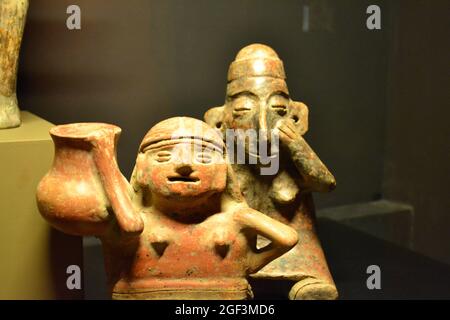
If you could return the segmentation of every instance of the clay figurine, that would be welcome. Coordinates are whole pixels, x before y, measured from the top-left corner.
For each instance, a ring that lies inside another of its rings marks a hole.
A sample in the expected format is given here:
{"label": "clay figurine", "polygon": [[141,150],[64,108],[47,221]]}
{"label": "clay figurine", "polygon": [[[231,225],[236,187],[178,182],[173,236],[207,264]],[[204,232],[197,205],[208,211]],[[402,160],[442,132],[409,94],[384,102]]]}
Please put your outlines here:
{"label": "clay figurine", "polygon": [[1,0],[0,3],[0,129],[17,127],[21,125],[20,113],[16,93],[16,88],[19,52],[23,34],[28,6],[28,0]]}
{"label": "clay figurine", "polygon": [[[225,133],[231,130],[240,130],[245,132],[253,130],[259,133],[254,135],[260,145],[268,145],[267,149],[273,150],[265,159],[256,151],[251,149],[250,139],[241,142],[248,157],[246,163],[233,161],[233,168],[236,173],[241,189],[248,204],[253,208],[296,229],[299,237],[299,243],[286,254],[272,262],[252,276],[256,278],[279,279],[291,280],[294,284],[288,295],[290,299],[337,299],[337,291],[327,265],[325,257],[315,230],[315,214],[311,191],[327,192],[335,188],[336,184],[333,176],[302,137],[308,128],[308,109],[306,105],[292,100],[289,94],[283,63],[272,48],[261,44],[252,44],[241,49],[229,67],[225,105],[211,109],[205,113],[205,122],[221,131],[223,137],[229,137]],[[275,171],[265,175],[262,170],[267,166],[267,160],[276,160],[278,165]],[[259,241],[262,246],[267,240],[259,237]]]}
{"label": "clay figurine", "polygon": [[[120,129],[112,125],[100,124],[73,124],[54,127],[51,131],[56,151],[53,167],[40,183],[37,193],[37,199],[41,213],[52,225],[64,232],[77,235],[95,235],[102,240],[108,283],[113,299],[245,299],[253,297],[246,276],[255,272],[296,245],[298,238],[295,230],[249,207],[244,200],[230,164],[228,163],[222,138],[204,122],[192,118],[178,117],[163,121],[153,127],[144,138],[140,146],[130,185],[125,181],[116,164],[115,149]],[[268,239],[272,242],[263,248],[256,248],[258,234]]]}

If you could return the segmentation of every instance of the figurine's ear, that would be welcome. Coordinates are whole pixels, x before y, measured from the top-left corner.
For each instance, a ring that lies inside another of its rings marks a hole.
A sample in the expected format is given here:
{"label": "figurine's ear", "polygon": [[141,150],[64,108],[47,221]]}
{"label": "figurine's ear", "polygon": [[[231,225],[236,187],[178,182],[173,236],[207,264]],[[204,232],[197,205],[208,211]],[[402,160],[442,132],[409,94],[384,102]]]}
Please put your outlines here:
{"label": "figurine's ear", "polygon": [[138,192],[140,188],[138,182],[137,183],[137,179],[136,164],[134,168],[130,179],[130,185],[132,186],[134,193],[136,193]]}
{"label": "figurine's ear", "polygon": [[246,204],[245,199],[241,191],[236,175],[233,170],[230,163],[227,163],[227,179],[225,192],[222,193],[221,198],[221,209],[223,212],[231,210],[238,204]]}
{"label": "figurine's ear", "polygon": [[241,202],[245,200],[242,193],[240,187],[237,177],[230,163],[227,163],[227,183],[226,192],[233,200],[237,202]]}
{"label": "figurine's ear", "polygon": [[146,206],[150,206],[150,194],[145,194],[146,190],[145,185],[146,181],[143,180],[142,172],[140,172],[138,168],[141,164],[142,161],[145,161],[145,157],[143,153],[139,153],[136,160],[136,164],[133,170],[131,177],[130,182],[132,189],[132,201],[140,205]]}
{"label": "figurine's ear", "polygon": [[208,110],[204,115],[204,119],[207,124],[216,129],[223,130],[224,130],[223,120],[224,106],[219,106],[221,107],[214,107]]}
{"label": "figurine's ear", "polygon": [[295,124],[298,128],[301,135],[305,134],[307,132],[308,128],[308,115],[309,111],[307,106],[304,103],[295,101],[291,101],[290,104],[290,116],[293,120]]}
{"label": "figurine's ear", "polygon": [[144,160],[145,162],[145,154],[140,152],[139,153],[136,159],[136,163],[132,173],[131,179],[130,179],[132,186],[135,189],[135,193],[139,189],[141,185],[145,184],[146,181],[143,181],[143,177],[142,173],[143,172],[138,169],[142,167]]}

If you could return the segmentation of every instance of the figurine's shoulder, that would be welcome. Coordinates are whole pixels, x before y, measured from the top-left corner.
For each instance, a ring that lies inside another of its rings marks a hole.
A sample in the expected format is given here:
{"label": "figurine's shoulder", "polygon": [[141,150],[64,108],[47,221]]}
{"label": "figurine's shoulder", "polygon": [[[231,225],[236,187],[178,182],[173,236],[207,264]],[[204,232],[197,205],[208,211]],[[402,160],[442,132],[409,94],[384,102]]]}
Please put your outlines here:
{"label": "figurine's shoulder", "polygon": [[216,213],[210,216],[201,223],[199,224],[200,226],[214,229],[220,227],[220,226],[229,225],[231,222],[232,224],[234,212],[232,211],[225,211],[217,213]]}

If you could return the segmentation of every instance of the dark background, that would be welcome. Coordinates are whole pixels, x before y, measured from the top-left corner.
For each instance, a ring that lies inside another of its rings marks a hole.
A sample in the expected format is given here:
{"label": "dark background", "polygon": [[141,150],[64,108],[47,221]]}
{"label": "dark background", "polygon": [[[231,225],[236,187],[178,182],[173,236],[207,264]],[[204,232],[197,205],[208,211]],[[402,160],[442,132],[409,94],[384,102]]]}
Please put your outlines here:
{"label": "dark background", "polygon": [[[220,105],[224,102],[227,68],[239,49],[248,44],[258,42],[272,46],[284,61],[291,97],[306,103],[310,109],[310,129],[305,138],[337,178],[338,188],[329,194],[315,196],[319,208],[370,201],[382,198],[405,202],[414,206],[414,250],[450,264],[449,135],[449,92],[448,59],[449,2],[417,0],[368,1],[362,0],[238,0],[217,1],[79,0],[31,0],[21,54],[18,89],[21,108],[32,112],[55,124],[88,121],[97,121],[118,124],[123,130],[118,152],[119,165],[126,176],[130,175],[140,141],[149,128],[165,118],[184,115],[200,118],[209,107]],[[82,29],[71,31],[66,28],[66,8],[72,4],[80,5],[82,13]],[[366,7],[371,4],[379,5],[382,11],[382,30],[366,29]],[[302,30],[302,12],[305,5],[310,6],[310,26],[307,32]]]}

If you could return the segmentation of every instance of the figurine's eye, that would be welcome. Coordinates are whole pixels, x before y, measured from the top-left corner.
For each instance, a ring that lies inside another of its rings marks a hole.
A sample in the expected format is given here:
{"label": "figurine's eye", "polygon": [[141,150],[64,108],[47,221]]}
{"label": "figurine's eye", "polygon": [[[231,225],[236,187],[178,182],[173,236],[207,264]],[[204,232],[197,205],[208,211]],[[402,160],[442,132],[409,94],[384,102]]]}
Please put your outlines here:
{"label": "figurine's eye", "polygon": [[234,109],[234,111],[249,111],[252,109],[248,106],[244,105],[242,106],[236,106]]}
{"label": "figurine's eye", "polygon": [[249,97],[245,96],[241,96],[234,99],[233,104],[233,116],[235,117],[239,117],[245,115],[254,109],[255,103],[253,99]]}
{"label": "figurine's eye", "polygon": [[271,97],[269,101],[269,105],[270,105],[272,110],[278,114],[280,116],[285,116],[287,113],[287,107],[289,103],[289,101],[285,93],[277,93]]}
{"label": "figurine's eye", "polygon": [[242,115],[252,110],[252,107],[248,104],[241,104],[234,106],[233,111],[233,115]]}
{"label": "figurine's eye", "polygon": [[287,107],[284,105],[272,105],[272,108],[278,115],[283,116],[287,114]]}
{"label": "figurine's eye", "polygon": [[196,154],[196,161],[200,162],[198,163],[208,164],[212,162],[212,155],[209,153],[201,152]]}
{"label": "figurine's eye", "polygon": [[159,162],[166,162],[170,161],[171,157],[171,153],[168,151],[159,151],[156,155],[156,161]]}

